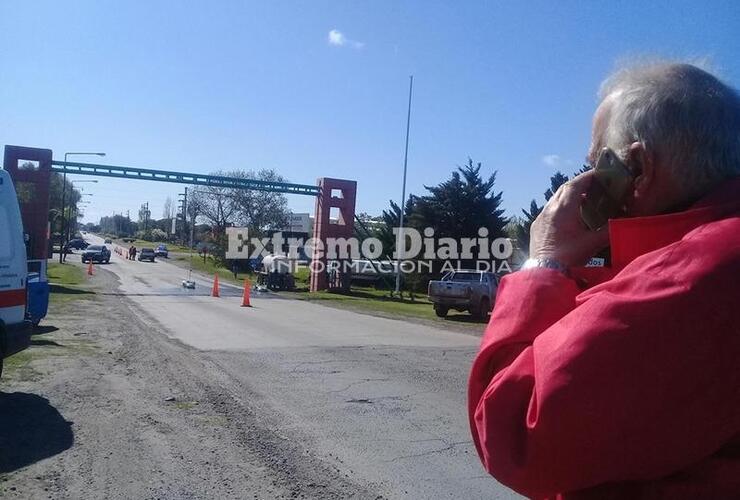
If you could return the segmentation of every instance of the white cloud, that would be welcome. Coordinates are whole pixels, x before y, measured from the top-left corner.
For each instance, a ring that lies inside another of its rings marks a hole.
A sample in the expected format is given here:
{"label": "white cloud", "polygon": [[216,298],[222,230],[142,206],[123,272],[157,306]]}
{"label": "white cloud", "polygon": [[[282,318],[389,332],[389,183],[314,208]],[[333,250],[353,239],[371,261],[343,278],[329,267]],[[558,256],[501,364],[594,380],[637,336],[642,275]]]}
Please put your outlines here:
{"label": "white cloud", "polygon": [[542,156],[541,160],[543,164],[551,168],[560,168],[573,166],[574,162],[571,160],[562,158],[562,157],[556,154],[549,154]]}
{"label": "white cloud", "polygon": [[559,155],[555,154],[549,154],[542,157],[542,162],[547,166],[555,168],[556,167],[560,165],[561,159]]}
{"label": "white cloud", "polygon": [[343,33],[336,29],[333,29],[329,31],[327,40],[330,45],[340,47],[344,46],[348,46],[355,49],[362,49],[365,44],[361,42],[347,38]]}

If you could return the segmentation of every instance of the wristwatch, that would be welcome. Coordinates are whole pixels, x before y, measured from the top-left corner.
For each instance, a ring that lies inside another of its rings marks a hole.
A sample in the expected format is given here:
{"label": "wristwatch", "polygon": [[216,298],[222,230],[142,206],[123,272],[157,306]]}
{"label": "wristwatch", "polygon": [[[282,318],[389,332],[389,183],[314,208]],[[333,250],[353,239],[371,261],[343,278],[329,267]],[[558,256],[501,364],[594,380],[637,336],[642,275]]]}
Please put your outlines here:
{"label": "wristwatch", "polygon": [[538,258],[530,258],[525,261],[519,270],[524,270],[536,268],[541,268],[552,269],[560,272],[566,276],[570,274],[567,266],[556,260],[547,258],[542,259]]}

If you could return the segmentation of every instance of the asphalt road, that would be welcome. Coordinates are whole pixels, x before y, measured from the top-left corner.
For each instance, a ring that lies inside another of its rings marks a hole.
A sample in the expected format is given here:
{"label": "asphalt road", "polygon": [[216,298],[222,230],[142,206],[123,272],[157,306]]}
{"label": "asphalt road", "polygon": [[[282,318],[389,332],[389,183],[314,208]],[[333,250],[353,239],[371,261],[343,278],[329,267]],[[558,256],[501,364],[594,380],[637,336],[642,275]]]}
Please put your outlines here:
{"label": "asphalt road", "polygon": [[[180,285],[188,272],[160,258],[155,263],[127,261],[114,253],[110,264],[96,267],[114,273],[120,282],[117,290],[106,292],[127,297],[151,328],[191,348],[191,356],[203,359],[219,369],[212,377],[224,377],[223,389],[245,400],[285,439],[299,444],[308,457],[340,466],[353,481],[387,498],[503,498],[515,495],[483,472],[469,437],[465,403],[466,375],[480,339],[476,336],[321,306],[313,303],[253,293],[251,308],[240,308],[242,289],[221,283],[221,298],[210,297],[211,281],[195,275],[196,290],[186,290]],[[91,243],[103,242],[89,235]]]}

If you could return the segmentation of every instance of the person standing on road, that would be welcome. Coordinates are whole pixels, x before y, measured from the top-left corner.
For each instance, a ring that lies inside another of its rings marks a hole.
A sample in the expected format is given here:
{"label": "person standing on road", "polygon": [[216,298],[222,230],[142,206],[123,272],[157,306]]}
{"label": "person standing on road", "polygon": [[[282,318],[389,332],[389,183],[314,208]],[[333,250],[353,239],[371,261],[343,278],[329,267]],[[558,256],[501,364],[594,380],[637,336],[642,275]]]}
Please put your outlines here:
{"label": "person standing on road", "polygon": [[[590,232],[580,220],[582,200],[594,178],[593,170],[561,186],[531,227],[530,261],[502,280],[494,310],[471,371],[469,386],[469,417],[474,442],[485,468],[504,484],[529,497],[600,498],[740,498],[740,95],[714,76],[692,65],[660,63],[620,70],[603,84],[600,104],[594,117],[590,162],[593,166],[608,146],[630,170],[633,183],[625,203],[627,218],[609,220],[608,228]],[[611,268],[578,268],[608,245],[611,253]]]}

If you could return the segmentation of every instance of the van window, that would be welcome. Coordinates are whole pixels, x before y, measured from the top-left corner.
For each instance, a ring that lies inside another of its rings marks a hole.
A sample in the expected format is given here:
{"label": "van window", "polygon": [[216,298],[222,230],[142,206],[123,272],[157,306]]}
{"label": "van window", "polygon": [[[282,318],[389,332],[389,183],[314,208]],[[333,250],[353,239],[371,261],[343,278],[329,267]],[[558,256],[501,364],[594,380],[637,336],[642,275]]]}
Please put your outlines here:
{"label": "van window", "polygon": [[8,214],[6,207],[0,205],[0,261],[12,259],[13,255],[14,244],[13,239],[13,235]]}

